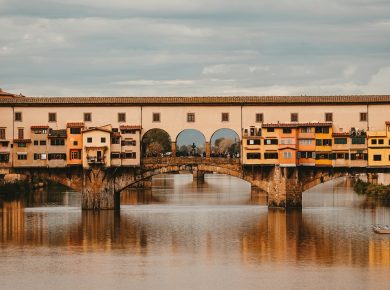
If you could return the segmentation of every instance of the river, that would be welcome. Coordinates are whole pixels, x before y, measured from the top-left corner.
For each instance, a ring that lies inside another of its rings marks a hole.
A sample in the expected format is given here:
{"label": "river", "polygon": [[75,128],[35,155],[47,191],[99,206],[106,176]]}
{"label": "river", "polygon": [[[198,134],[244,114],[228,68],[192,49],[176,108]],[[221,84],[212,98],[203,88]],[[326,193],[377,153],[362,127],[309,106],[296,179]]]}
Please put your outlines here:
{"label": "river", "polygon": [[371,224],[390,224],[390,208],[377,205],[354,193],[348,179],[342,178],[322,184],[304,193],[303,198],[303,209],[287,211],[267,208],[266,197],[263,193],[251,190],[249,184],[236,178],[220,175],[207,175],[203,184],[193,182],[191,175],[165,175],[153,179],[153,190],[131,190],[121,195],[121,211],[81,212],[80,207],[80,194],[59,188],[38,192],[22,198],[0,199],[0,289],[7,289],[360,289],[390,289],[390,236],[372,233]]}

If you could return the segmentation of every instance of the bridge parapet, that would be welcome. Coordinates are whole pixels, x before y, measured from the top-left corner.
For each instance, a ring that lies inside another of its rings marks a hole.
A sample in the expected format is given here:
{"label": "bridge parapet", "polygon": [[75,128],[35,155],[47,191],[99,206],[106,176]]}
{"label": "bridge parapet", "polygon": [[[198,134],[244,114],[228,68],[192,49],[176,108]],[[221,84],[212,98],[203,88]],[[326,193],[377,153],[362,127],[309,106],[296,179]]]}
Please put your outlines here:
{"label": "bridge parapet", "polygon": [[163,157],[144,157],[142,160],[142,165],[146,166],[154,164],[165,164],[163,165],[172,164],[182,165],[197,164],[207,164],[224,165],[229,164],[240,165],[241,163],[239,158],[233,158],[211,157],[197,157],[193,156],[185,157],[171,157],[165,156]]}

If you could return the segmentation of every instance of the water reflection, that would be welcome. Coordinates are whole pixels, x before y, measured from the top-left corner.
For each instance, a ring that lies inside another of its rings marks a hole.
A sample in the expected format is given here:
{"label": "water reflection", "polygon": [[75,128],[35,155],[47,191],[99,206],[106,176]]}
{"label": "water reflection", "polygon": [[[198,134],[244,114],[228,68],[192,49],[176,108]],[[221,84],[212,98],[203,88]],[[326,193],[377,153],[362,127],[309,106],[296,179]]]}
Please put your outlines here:
{"label": "water reflection", "polygon": [[[0,216],[0,256],[13,255],[14,268],[26,255],[15,250],[20,249],[34,256],[41,255],[42,247],[56,251],[60,260],[64,259],[65,267],[85,267],[89,260],[81,261],[79,265],[66,264],[66,257],[72,253],[92,253],[105,261],[106,257],[103,253],[121,257],[120,263],[134,263],[144,270],[145,265],[159,264],[178,274],[182,271],[179,266],[195,263],[207,268],[213,273],[216,264],[236,270],[244,268],[249,273],[253,273],[252,282],[256,281],[256,267],[278,267],[284,271],[296,272],[302,267],[311,267],[321,274],[321,267],[337,268],[347,266],[363,270],[376,269],[369,274],[373,281],[379,279],[376,286],[380,286],[389,281],[386,274],[390,263],[390,239],[386,236],[374,234],[370,229],[372,223],[390,223],[390,209],[385,207],[365,208],[363,199],[352,192],[349,182],[345,179],[323,184],[304,194],[304,210],[288,211],[266,208],[266,195],[251,190],[247,184],[228,176],[207,176],[204,185],[194,184],[188,176],[167,176],[156,179],[153,190],[130,190],[121,196],[122,212],[106,211],[97,212],[80,210],[78,193],[41,193],[23,200],[2,201]],[[7,270],[0,267],[5,275],[13,276]],[[310,284],[314,288],[319,286],[314,282]],[[144,273],[148,278],[153,279],[149,274]],[[362,284],[355,288],[370,285]]]}

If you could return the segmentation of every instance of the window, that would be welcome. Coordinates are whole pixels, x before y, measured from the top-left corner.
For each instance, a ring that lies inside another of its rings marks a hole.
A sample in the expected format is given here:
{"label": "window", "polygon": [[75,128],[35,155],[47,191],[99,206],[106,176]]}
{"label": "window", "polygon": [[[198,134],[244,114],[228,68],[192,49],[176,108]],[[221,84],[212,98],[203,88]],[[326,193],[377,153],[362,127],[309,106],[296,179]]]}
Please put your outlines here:
{"label": "window", "polygon": [[87,143],[92,143],[92,137],[88,137],[87,139]]}
{"label": "window", "polygon": [[106,143],[106,138],[105,137],[101,137],[101,143]]}
{"label": "window", "polygon": [[41,140],[40,143],[41,147],[43,145],[46,145],[46,140]]}
{"label": "window", "polygon": [[378,142],[378,144],[383,145],[384,143],[384,139],[379,139]]}
{"label": "window", "polygon": [[77,146],[78,145],[78,141],[73,141],[73,146]]}
{"label": "window", "polygon": [[24,139],[24,128],[18,128],[18,139]]}
{"label": "window", "polygon": [[373,155],[373,161],[381,161],[382,157],[381,155]]}
{"label": "window", "polygon": [[315,129],[315,133],[318,133],[329,134],[329,127],[316,127]]}
{"label": "window", "polygon": [[9,153],[0,153],[0,163],[8,163],[9,161]]}
{"label": "window", "polygon": [[332,139],[316,139],[316,146],[331,146],[332,144]]}
{"label": "window", "polygon": [[84,122],[91,122],[92,120],[92,113],[84,113]]}
{"label": "window", "polygon": [[154,113],[153,112],[152,117],[153,122],[160,122],[161,121],[160,114],[161,113]]}
{"label": "window", "polygon": [[292,152],[286,151],[288,152],[283,152],[283,157],[284,159],[288,159],[292,158]]}
{"label": "window", "polygon": [[256,117],[255,119],[257,123],[261,123],[264,122],[264,117],[263,113],[256,113]]}
{"label": "window", "polygon": [[336,159],[345,159],[345,153],[337,153],[336,155]]}
{"label": "window", "polygon": [[221,118],[222,116],[222,122],[228,122],[229,120],[229,113],[222,113]]}
{"label": "window", "polygon": [[136,132],[136,130],[126,129],[122,129],[121,132],[123,134],[135,134]]}
{"label": "window", "polygon": [[20,121],[21,123],[22,119],[22,112],[15,112],[15,117],[14,115],[15,121]]}
{"label": "window", "polygon": [[23,154],[24,153],[17,153],[17,159],[20,160],[27,160],[27,153]]}
{"label": "window", "polygon": [[259,153],[247,153],[247,159],[261,159],[261,154]]}
{"label": "window", "polygon": [[119,159],[121,155],[119,152],[112,152],[111,155],[111,159]]}
{"label": "window", "polygon": [[367,112],[361,112],[360,115],[360,121],[362,122],[366,122],[368,118],[366,117],[368,117]]}
{"label": "window", "polygon": [[267,132],[275,132],[274,128],[267,128]]}
{"label": "window", "polygon": [[278,139],[265,139],[264,141],[264,145],[278,145]]}
{"label": "window", "polygon": [[19,143],[18,142],[18,146],[19,148],[23,148],[27,147],[27,143],[23,142]]}
{"label": "window", "polygon": [[372,139],[371,142],[372,145],[376,145],[377,144],[377,140],[376,139]]}
{"label": "window", "polygon": [[65,144],[65,139],[59,138],[54,138],[50,140],[50,145],[53,146],[64,146]]}
{"label": "window", "polygon": [[361,137],[352,137],[352,144],[365,144],[365,138]]}
{"label": "window", "polygon": [[326,153],[319,153],[317,154],[316,155],[316,160],[331,160],[332,158],[332,154]]}
{"label": "window", "polygon": [[118,122],[126,122],[126,113],[118,113]]}
{"label": "window", "polygon": [[81,128],[70,128],[70,134],[75,134],[73,135],[80,134],[81,134]]}
{"label": "window", "polygon": [[135,159],[136,157],[136,152],[125,152],[127,153],[122,153],[122,158],[125,159]]}
{"label": "window", "polygon": [[347,144],[347,138],[334,138],[334,144]]}
{"label": "window", "polygon": [[292,144],[292,139],[287,138],[283,138],[280,140],[280,144]]}
{"label": "window", "polygon": [[313,139],[301,139],[300,142],[301,145],[311,145],[313,143]]}
{"label": "window", "polygon": [[361,153],[352,153],[351,156],[351,160],[367,160],[367,154]]}
{"label": "window", "polygon": [[286,134],[291,134],[292,133],[292,129],[290,128],[283,128],[283,133]]}
{"label": "window", "polygon": [[47,134],[47,129],[45,128],[41,128],[39,129],[34,129],[33,132],[35,134]]}
{"label": "window", "polygon": [[298,113],[291,113],[291,122],[298,122]]}
{"label": "window", "polygon": [[34,146],[38,146],[39,143],[38,140],[34,140]]}
{"label": "window", "polygon": [[48,156],[48,160],[66,160],[66,154],[64,153],[49,153]]}
{"label": "window", "polygon": [[315,152],[309,152],[305,151],[303,152],[298,152],[298,158],[315,158],[314,153]]}
{"label": "window", "polygon": [[134,140],[123,140],[121,143],[122,146],[136,146],[136,141]]}
{"label": "window", "polygon": [[328,122],[332,122],[333,120],[333,113],[325,113],[325,121]]}
{"label": "window", "polygon": [[111,139],[111,143],[114,144],[120,144],[120,137],[112,137]]}
{"label": "window", "polygon": [[3,147],[8,147],[8,141],[3,141],[5,142],[0,142],[0,146]]}
{"label": "window", "polygon": [[247,145],[260,145],[260,139],[253,139],[255,140],[251,139],[248,139],[247,141]]}
{"label": "window", "polygon": [[0,139],[4,140],[5,138],[6,140],[5,129],[5,128],[0,128]]}
{"label": "window", "polygon": [[45,153],[34,153],[34,160],[46,160],[47,158],[47,154]]}
{"label": "window", "polygon": [[71,150],[70,153],[70,159],[72,160],[77,159],[77,160],[81,159],[81,150]]}
{"label": "window", "polygon": [[278,153],[264,153],[264,159],[278,159]]}
{"label": "window", "polygon": [[195,122],[195,113],[187,113],[187,122]]}
{"label": "window", "polygon": [[56,122],[57,121],[56,114],[57,113],[48,113],[48,121],[51,122]]}
{"label": "window", "polygon": [[302,128],[301,129],[301,133],[311,133],[312,132],[312,128],[310,127],[304,127]]}

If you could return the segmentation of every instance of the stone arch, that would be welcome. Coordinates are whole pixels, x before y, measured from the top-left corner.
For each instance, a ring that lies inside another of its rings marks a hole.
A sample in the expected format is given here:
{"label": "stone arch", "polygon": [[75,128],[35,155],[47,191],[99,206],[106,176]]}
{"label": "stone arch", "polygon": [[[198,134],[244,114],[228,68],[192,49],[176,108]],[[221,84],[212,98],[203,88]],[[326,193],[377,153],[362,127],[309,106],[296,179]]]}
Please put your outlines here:
{"label": "stone arch", "polygon": [[[230,128],[220,128],[213,133],[210,138],[210,156],[213,157],[227,156],[228,155],[232,157],[239,157],[241,154],[240,135],[234,130]],[[226,142],[221,141],[217,141],[225,138]],[[220,142],[224,142],[221,145]]]}
{"label": "stone arch", "polygon": [[[201,156],[205,155],[206,147],[206,139],[204,134],[200,130],[189,128],[191,129],[185,129],[180,132],[176,137],[176,156]],[[186,134],[187,136],[183,135]]]}
{"label": "stone arch", "polygon": [[150,156],[163,154],[167,154],[168,152],[172,152],[172,139],[168,132],[160,128],[152,128],[143,134],[141,141],[141,152],[142,156]]}

